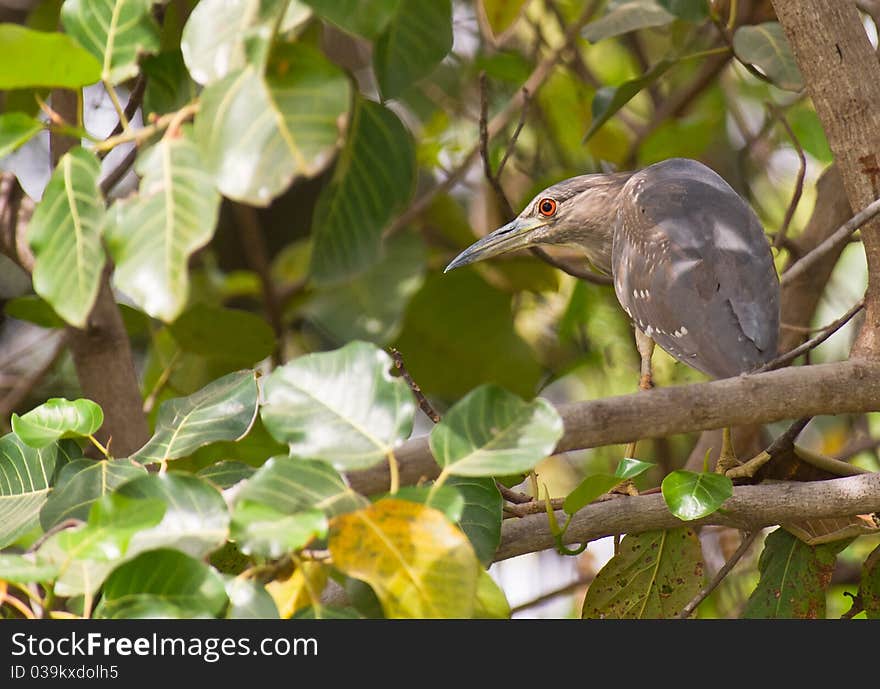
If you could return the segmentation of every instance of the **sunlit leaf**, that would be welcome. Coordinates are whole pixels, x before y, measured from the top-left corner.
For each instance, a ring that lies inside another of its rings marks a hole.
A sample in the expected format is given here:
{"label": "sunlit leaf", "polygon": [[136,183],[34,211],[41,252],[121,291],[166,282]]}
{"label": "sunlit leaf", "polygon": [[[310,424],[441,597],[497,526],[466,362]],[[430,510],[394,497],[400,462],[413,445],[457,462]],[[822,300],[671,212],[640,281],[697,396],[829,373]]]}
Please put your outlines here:
{"label": "sunlit leaf", "polygon": [[375,264],[381,258],[381,234],[386,224],[413,194],[415,176],[415,151],[411,135],[396,115],[381,105],[364,99],[358,99],[349,129],[348,138],[335,168],[332,182],[321,192],[312,221],[313,244],[310,268],[311,279],[319,286],[346,280]]}
{"label": "sunlit leaf", "polygon": [[250,370],[231,373],[213,382],[190,396],[164,401],[160,407],[154,434],[146,444],[130,458],[143,464],[162,462],[187,456],[200,447],[217,441],[237,440],[245,436],[256,418],[258,395],[255,372]]}
{"label": "sunlit leaf", "polygon": [[390,451],[411,433],[415,409],[413,397],[405,380],[390,376],[391,360],[387,354],[370,344],[355,341],[336,351],[303,356],[275,369],[265,380],[261,417],[267,429],[277,440],[288,443],[292,454],[325,460],[341,471],[369,467],[385,459]]}
{"label": "sunlit leaf", "polygon": [[837,553],[848,544],[848,539],[817,546],[809,546],[782,528],[778,528],[767,536],[758,564],[760,578],[746,605],[741,617],[767,619],[790,618],[825,618],[826,593],[834,567]]}
{"label": "sunlit leaf", "polygon": [[425,76],[443,59],[452,47],[452,0],[406,0],[399,3],[389,23],[374,43],[373,56],[374,70],[384,99],[396,97],[412,83]]}
{"label": "sunlit leaf", "polygon": [[447,473],[462,476],[484,476],[505,475],[531,470],[539,462],[552,453],[563,432],[562,421],[554,407],[547,401],[539,398],[529,403],[497,386],[487,385],[478,388],[454,405],[432,430],[430,438],[431,451],[437,462]]}
{"label": "sunlit leaf", "polygon": [[175,138],[164,137],[138,157],[135,169],[142,178],[139,194],[114,204],[115,216],[107,229],[109,249],[116,264],[114,283],[149,315],[169,322],[174,320],[185,306],[189,291],[188,262],[191,254],[211,240],[217,219],[220,199],[204,166],[198,148],[185,133]]}
{"label": "sunlit leaf", "polygon": [[[318,602],[327,582],[327,568],[320,563],[314,562],[302,562],[288,579],[270,581],[265,587],[274,601],[281,618],[287,619],[293,616],[298,612]],[[319,619],[323,616],[324,607],[317,603],[314,609],[314,617]]]}
{"label": "sunlit leaf", "polygon": [[116,84],[137,75],[139,55],[159,50],[159,35],[157,25],[151,14],[151,0],[66,0],[62,8],[61,19],[66,31],[101,61],[100,79]]}
{"label": "sunlit leaf", "polygon": [[301,0],[313,9],[317,15],[347,31],[371,39],[376,37],[390,21],[399,4],[404,3],[408,0]]}
{"label": "sunlit leaf", "polygon": [[253,581],[240,579],[236,577],[231,577],[225,581],[226,592],[229,599],[229,608],[226,615],[227,619],[279,619],[279,612],[272,598],[264,587]]}
{"label": "sunlit leaf", "polygon": [[43,128],[43,124],[38,120],[22,112],[7,112],[0,115],[0,160],[25,143]]}
{"label": "sunlit leaf", "polygon": [[488,566],[492,561],[501,539],[501,528],[504,502],[496,485],[494,479],[452,476],[447,481],[446,485],[454,487],[464,498],[464,508],[459,524],[473,546],[478,558],[484,566]]}
{"label": "sunlit leaf", "polygon": [[585,477],[581,483],[566,496],[563,505],[564,511],[568,514],[573,514],[602,495],[608,492],[624,480],[616,476],[601,473]]}
{"label": "sunlit leaf", "polygon": [[93,401],[86,399],[79,399],[72,401],[62,398],[52,398],[21,416],[13,413],[11,419],[12,428],[18,437],[31,447],[42,448],[62,438],[86,437],[94,434],[103,424],[104,416],[101,407]]}
{"label": "sunlit leaf", "polygon": [[481,568],[472,548],[465,535],[438,511],[410,502],[386,498],[364,509],[337,517],[332,522],[329,545],[334,567],[369,584],[381,601],[387,618],[467,618],[473,615],[478,581]]}
{"label": "sunlit leaf", "polygon": [[39,514],[40,524],[45,531],[67,519],[85,520],[93,503],[127,481],[146,474],[145,468],[126,459],[109,461],[105,460],[97,461],[86,459],[77,459],[64,466],[58,475],[55,487]]}
{"label": "sunlit leaf", "polygon": [[13,554],[0,554],[0,582],[11,582],[25,584],[47,582],[53,580],[58,574],[58,566],[41,562],[33,556],[28,556]]}
{"label": "sunlit leaf", "polygon": [[641,29],[666,25],[671,23],[676,17],[669,11],[653,0],[634,0],[616,5],[604,16],[587,24],[582,31],[582,36],[592,43]]}
{"label": "sunlit leaf", "polygon": [[98,183],[101,171],[100,163],[93,154],[81,148],[75,148],[61,158],[35,211],[27,230],[27,238],[35,257],[33,277],[34,290],[50,304],[56,313],[69,323],[80,328],[84,327],[97,295],[106,258],[102,242],[102,226],[106,214]]}
{"label": "sunlit leaf", "polygon": [[101,80],[101,63],[72,38],[66,34],[37,31],[13,24],[0,24],[0,43],[3,47],[3,58],[0,62],[0,90],[17,89],[32,87],[54,87],[75,89]]}
{"label": "sunlit leaf", "polygon": [[671,512],[680,519],[687,521],[701,518],[715,512],[733,493],[733,485],[731,480],[722,474],[707,472],[700,473],[680,470],[669,473],[662,481],[661,488],[664,499]]}
{"label": "sunlit leaf", "polygon": [[804,86],[803,81],[783,29],[778,22],[767,22],[757,25],[741,26],[734,34],[733,45],[736,56],[742,61],[756,66],[779,88],[792,91],[800,91]]}
{"label": "sunlit leaf", "polygon": [[475,619],[509,619],[511,615],[511,609],[504,592],[487,571],[481,571],[478,582],[474,615]]}
{"label": "sunlit leaf", "polygon": [[451,522],[458,523],[462,517],[465,505],[464,498],[458,490],[448,485],[444,485],[435,490],[427,486],[403,486],[391,498],[410,501],[430,507],[444,513]]}
{"label": "sunlit leaf", "polygon": [[526,4],[525,0],[480,0],[480,7],[482,11],[482,15],[493,37],[498,38],[514,25],[516,21],[521,15]]}
{"label": "sunlit leaf", "polygon": [[315,509],[298,512],[294,514],[286,514],[266,504],[248,501],[237,501],[231,525],[231,536],[244,554],[274,559],[278,559],[287,553],[300,549],[315,539],[326,535],[328,524],[327,518],[322,511]]}
{"label": "sunlit leaf", "polygon": [[5,547],[38,524],[39,513],[44,504],[51,489],[50,483],[56,466],[57,446],[51,445],[39,450],[28,446],[14,434],[10,433],[0,438],[0,548]]}
{"label": "sunlit leaf", "polygon": [[582,618],[618,618],[635,619],[675,617],[700,591],[704,582],[704,567],[700,542],[695,532],[686,527],[662,531],[651,531],[636,535],[628,535],[621,541],[618,553],[602,568],[588,588],[582,611]]}

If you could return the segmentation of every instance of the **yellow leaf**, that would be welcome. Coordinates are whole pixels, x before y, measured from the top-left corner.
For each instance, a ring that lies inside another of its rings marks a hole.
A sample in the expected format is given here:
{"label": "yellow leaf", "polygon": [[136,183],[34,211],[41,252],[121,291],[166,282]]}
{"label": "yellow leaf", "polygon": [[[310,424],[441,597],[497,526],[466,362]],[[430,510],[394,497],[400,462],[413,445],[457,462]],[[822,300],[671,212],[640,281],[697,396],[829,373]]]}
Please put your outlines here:
{"label": "yellow leaf", "polygon": [[[287,619],[293,616],[297,611],[313,604],[313,600],[318,600],[326,584],[327,578],[326,568],[320,563],[314,562],[303,562],[287,580],[277,580],[267,583],[266,589],[274,600],[282,619]],[[316,617],[320,617],[320,606],[315,606]]]}
{"label": "yellow leaf", "polygon": [[329,546],[334,566],[352,577],[365,581],[374,589],[387,618],[470,618],[474,612],[478,578],[482,570],[468,538],[439,511],[416,503],[387,497],[364,509],[336,517],[331,524]]}

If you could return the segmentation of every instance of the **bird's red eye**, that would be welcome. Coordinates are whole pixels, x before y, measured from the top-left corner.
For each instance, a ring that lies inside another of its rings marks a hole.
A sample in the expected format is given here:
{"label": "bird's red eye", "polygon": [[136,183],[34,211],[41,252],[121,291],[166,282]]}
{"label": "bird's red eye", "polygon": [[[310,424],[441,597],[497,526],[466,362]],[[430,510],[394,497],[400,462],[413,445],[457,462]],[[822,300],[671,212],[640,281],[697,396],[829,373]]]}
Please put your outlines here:
{"label": "bird's red eye", "polygon": [[540,214],[546,217],[552,217],[556,213],[557,207],[556,201],[550,198],[544,198],[539,201],[538,208]]}

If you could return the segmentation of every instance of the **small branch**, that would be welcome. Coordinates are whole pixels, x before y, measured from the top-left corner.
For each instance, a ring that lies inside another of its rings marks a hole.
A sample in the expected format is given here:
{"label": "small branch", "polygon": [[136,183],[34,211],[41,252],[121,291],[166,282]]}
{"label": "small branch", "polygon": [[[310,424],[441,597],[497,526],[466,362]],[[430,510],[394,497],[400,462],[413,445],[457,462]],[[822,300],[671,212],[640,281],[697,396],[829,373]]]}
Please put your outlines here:
{"label": "small branch", "polygon": [[839,318],[821,329],[817,335],[791,350],[758,368],[755,372],[764,372],[773,370],[784,366],[803,354],[817,347],[851,320],[866,305],[863,298]]}
{"label": "small branch", "polygon": [[[498,177],[492,171],[488,148],[489,143],[488,126],[488,111],[487,82],[485,72],[481,72],[479,76],[480,98],[479,141],[480,154],[483,166],[484,176],[494,191],[497,201],[500,206],[505,222],[512,220],[516,215],[508,198],[501,185]],[[527,102],[524,97],[524,108]],[[511,140],[510,146],[514,142]]]}
{"label": "small branch", "polygon": [[99,186],[102,195],[106,197],[109,193],[126,175],[136,160],[138,149],[134,145],[126,154],[124,158],[102,179]]}
{"label": "small branch", "polygon": [[524,493],[512,490],[496,480],[495,483],[502,497],[507,501],[514,504],[522,504],[531,502],[534,498]]}
{"label": "small branch", "polygon": [[792,197],[784,217],[783,222],[774,240],[773,246],[778,248],[784,245],[789,227],[802,195],[806,171],[806,158],[802,147],[797,137],[791,128],[784,115],[773,105],[768,103],[768,108],[783,126],[797,153],[799,160],[799,168]]}
{"label": "small branch", "polygon": [[130,127],[129,120],[121,103],[114,87],[109,81],[105,80],[103,82],[105,90],[110,98],[119,118],[119,122],[122,132],[127,132]]}
{"label": "small branch", "polygon": [[146,85],[146,79],[142,73],[137,78],[131,91],[123,112],[124,119],[120,117],[120,120],[109,135],[111,137],[115,136],[123,132],[124,128],[123,122],[129,122],[134,116],[141,105]]}
{"label": "small branch", "polygon": [[880,198],[873,201],[861,211],[856,214],[812,250],[803,256],[782,274],[780,282],[783,286],[801,276],[825,255],[848,241],[850,235],[880,213]]}
{"label": "small branch", "polygon": [[435,424],[440,422],[441,418],[425,396],[420,387],[414,380],[406,368],[401,354],[398,349],[391,347],[389,352],[397,369],[410,388],[417,401],[419,407]]}
{"label": "small branch", "polygon": [[511,615],[515,614],[573,592],[582,587],[590,584],[594,578],[593,576],[586,576],[575,580],[557,589],[548,592],[526,602],[520,604],[511,608]]}
{"label": "small branch", "polygon": [[163,368],[154,385],[144,400],[142,408],[144,415],[149,414],[153,409],[156,403],[158,396],[169,380],[182,353],[180,349],[177,349],[172,356],[168,364]]}
{"label": "small branch", "polygon": [[[529,502],[513,505],[505,506],[504,511],[508,516],[520,518],[532,514],[545,513],[547,510],[545,501],[541,500],[530,500]],[[555,498],[550,501],[551,507],[555,510],[562,509],[564,498]]]}
{"label": "small branch", "polygon": [[28,554],[36,552],[47,540],[56,534],[67,529],[76,527],[85,523],[78,519],[70,518],[64,520],[53,526],[39,537],[25,552]]}
{"label": "small branch", "polygon": [[139,129],[130,129],[120,134],[108,138],[94,145],[93,150],[99,154],[110,150],[120,144],[130,142],[137,144],[174,124],[178,126],[184,121],[198,113],[199,103],[190,103],[178,111],[166,114],[158,118],[153,123]]}
{"label": "small branch", "polygon": [[696,609],[702,601],[710,595],[730,572],[749,549],[760,532],[756,531],[745,536],[738,548],[728,561],[723,565],[709,584],[682,609],[678,616],[679,619],[687,619]]}

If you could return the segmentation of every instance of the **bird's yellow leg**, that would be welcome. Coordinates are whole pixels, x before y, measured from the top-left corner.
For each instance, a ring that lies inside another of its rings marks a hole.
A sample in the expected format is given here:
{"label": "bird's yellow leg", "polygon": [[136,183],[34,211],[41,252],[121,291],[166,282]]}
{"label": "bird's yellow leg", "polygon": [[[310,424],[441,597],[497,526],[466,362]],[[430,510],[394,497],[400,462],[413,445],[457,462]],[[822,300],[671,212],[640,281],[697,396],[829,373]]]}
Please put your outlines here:
{"label": "bird's yellow leg", "polygon": [[654,340],[642,332],[639,328],[635,328],[635,335],[636,345],[641,358],[639,388],[642,390],[651,390],[654,386],[652,376],[652,357],[655,345]]}
{"label": "bird's yellow leg", "polygon": [[740,478],[752,478],[758,470],[762,467],[771,459],[771,455],[764,451],[745,462],[741,462],[736,455],[732,442],[730,428],[723,428],[722,447],[716,467],[716,473],[722,473],[731,479]]}

